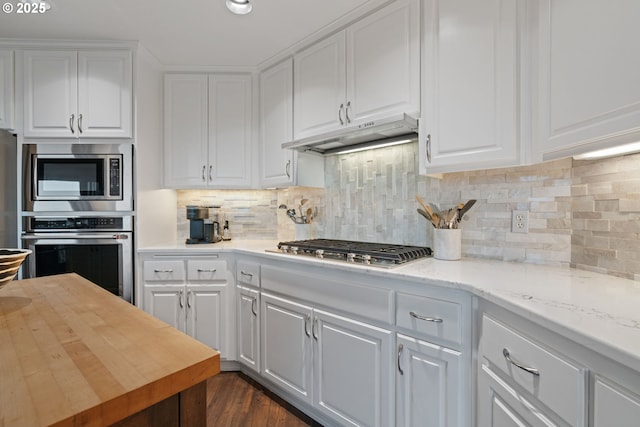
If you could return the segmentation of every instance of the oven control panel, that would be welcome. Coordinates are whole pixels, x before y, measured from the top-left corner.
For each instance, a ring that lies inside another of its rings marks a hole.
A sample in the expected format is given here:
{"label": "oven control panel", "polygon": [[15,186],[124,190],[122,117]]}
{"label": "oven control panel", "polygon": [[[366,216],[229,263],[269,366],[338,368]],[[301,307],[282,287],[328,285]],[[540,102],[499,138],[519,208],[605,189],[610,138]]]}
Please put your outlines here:
{"label": "oven control panel", "polygon": [[65,217],[67,218],[51,217],[46,218],[40,217],[29,217],[28,231],[60,231],[83,230],[87,231],[91,230],[96,231],[121,231],[127,229],[125,218],[121,217]]}

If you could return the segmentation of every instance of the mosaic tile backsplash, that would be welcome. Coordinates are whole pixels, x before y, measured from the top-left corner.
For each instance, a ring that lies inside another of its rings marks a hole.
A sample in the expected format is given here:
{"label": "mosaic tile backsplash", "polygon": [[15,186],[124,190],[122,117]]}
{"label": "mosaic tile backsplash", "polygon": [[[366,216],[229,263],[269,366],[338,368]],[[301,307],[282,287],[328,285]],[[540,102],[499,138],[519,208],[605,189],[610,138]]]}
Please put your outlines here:
{"label": "mosaic tile backsplash", "polygon": [[[570,158],[528,166],[446,174],[438,178],[418,175],[417,143],[325,158],[325,189],[298,187],[274,190],[178,191],[178,236],[188,235],[185,206],[189,204],[222,204],[220,219],[230,221],[232,238],[285,240],[320,237],[432,246],[433,227],[417,213],[416,193],[443,210],[470,199],[478,200],[462,221],[462,254],[466,256],[521,262],[570,265],[603,273],[640,280],[640,154],[595,161],[576,161]],[[296,226],[278,206],[283,205],[299,210],[300,199],[310,200],[304,205],[317,210],[318,216],[310,226]],[[513,210],[529,210],[529,233],[511,233],[511,214]]]}

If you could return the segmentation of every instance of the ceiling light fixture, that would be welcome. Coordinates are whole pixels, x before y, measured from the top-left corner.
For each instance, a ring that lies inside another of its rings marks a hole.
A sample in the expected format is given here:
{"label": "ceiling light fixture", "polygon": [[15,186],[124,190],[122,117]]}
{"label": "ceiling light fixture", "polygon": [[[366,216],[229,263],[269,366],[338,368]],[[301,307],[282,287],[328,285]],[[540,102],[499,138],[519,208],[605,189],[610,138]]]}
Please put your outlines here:
{"label": "ceiling light fixture", "polygon": [[252,10],[252,6],[248,0],[226,0],[226,6],[232,13],[242,15],[250,13]]}

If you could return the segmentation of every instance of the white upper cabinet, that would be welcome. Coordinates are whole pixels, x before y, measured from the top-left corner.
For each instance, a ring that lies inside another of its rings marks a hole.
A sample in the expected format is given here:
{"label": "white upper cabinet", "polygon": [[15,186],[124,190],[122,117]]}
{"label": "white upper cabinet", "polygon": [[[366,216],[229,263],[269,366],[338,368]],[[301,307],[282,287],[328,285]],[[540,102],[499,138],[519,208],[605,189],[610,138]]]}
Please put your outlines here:
{"label": "white upper cabinet", "polygon": [[640,2],[631,0],[602,1],[598,0],[570,0],[556,1],[544,0],[540,6],[539,74],[540,78],[539,109],[540,133],[535,146],[544,159],[551,159],[640,140],[640,56],[637,51],[640,38]]}
{"label": "white upper cabinet", "polygon": [[447,172],[521,164],[520,108],[521,96],[525,95],[520,92],[519,27],[523,4],[514,0],[424,0],[423,16],[424,29],[422,67],[422,119],[420,123],[420,173]]}
{"label": "white upper cabinet", "polygon": [[1,49],[0,52],[0,129],[12,129],[14,126],[13,118],[14,106],[14,72],[13,51]]}
{"label": "white upper cabinet", "polygon": [[292,185],[294,181],[294,154],[292,150],[282,149],[281,144],[292,140],[293,118],[292,89],[293,89],[292,60],[288,59],[260,73],[260,166],[261,176],[260,183],[262,187],[268,187]]}
{"label": "white upper cabinet", "polygon": [[353,24],[346,29],[303,50],[294,56],[294,139],[321,134],[344,126],[355,125],[397,113],[407,113],[417,117],[420,111],[419,96],[419,0],[399,0]]}
{"label": "white upper cabinet", "polygon": [[78,51],[58,50],[35,51],[26,50],[24,54],[24,134],[25,138],[36,137],[89,138],[130,138],[132,134],[132,53],[127,50]]}
{"label": "white upper cabinet", "polygon": [[346,82],[345,63],[345,35],[343,31],[317,43],[295,55],[294,60],[294,104],[295,112],[294,131],[296,139],[324,133],[340,128],[345,124]]}
{"label": "white upper cabinet", "polygon": [[166,74],[165,79],[164,103],[165,155],[165,184],[172,188],[211,188],[220,187],[249,188],[251,184],[252,107],[251,79],[250,75],[236,75]]}

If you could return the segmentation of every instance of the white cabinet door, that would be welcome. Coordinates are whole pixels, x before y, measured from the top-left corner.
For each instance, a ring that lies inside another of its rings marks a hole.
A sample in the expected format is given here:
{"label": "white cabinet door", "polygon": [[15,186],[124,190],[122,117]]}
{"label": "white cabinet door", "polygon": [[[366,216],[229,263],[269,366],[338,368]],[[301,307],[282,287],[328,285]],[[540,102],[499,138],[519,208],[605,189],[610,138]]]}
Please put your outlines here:
{"label": "white cabinet door", "polygon": [[108,51],[78,52],[78,111],[77,125],[78,137],[129,138],[132,136],[132,55],[130,51]]}
{"label": "white cabinet door", "polygon": [[423,93],[422,118],[420,122],[420,173],[448,172],[519,164],[520,160],[520,133],[518,125],[520,121],[519,67],[518,54],[519,9],[517,1],[483,0],[425,0],[423,13],[424,30],[422,72]]}
{"label": "white cabinet door", "polygon": [[407,113],[418,117],[420,109],[419,74],[420,51],[419,0],[400,0],[353,24],[346,29],[311,46],[297,54],[294,59],[294,139],[323,134],[340,128],[399,113]]}
{"label": "white cabinet door", "polygon": [[240,362],[257,372],[260,372],[260,359],[259,355],[260,343],[260,338],[259,331],[260,325],[258,313],[259,307],[259,292],[255,290],[244,287],[238,287],[237,308],[238,330],[238,358]]}
{"label": "white cabinet door", "polygon": [[249,187],[251,183],[252,135],[252,100],[251,75],[211,75],[209,79],[209,114],[208,165],[207,176],[209,185],[228,187]]}
{"label": "white cabinet door", "polygon": [[380,427],[393,425],[393,370],[391,362],[391,331],[315,309],[312,333],[315,342],[314,359],[314,405],[327,415],[344,425],[378,426]]}
{"label": "white cabinet door", "polygon": [[298,139],[331,131],[346,125],[345,106],[346,100],[345,45],[345,32],[340,32],[307,48],[294,56],[294,138]]}
{"label": "white cabinet door", "polygon": [[294,183],[294,151],[282,149],[281,145],[292,140],[293,124],[293,93],[292,59],[288,59],[260,73],[259,79],[260,83],[260,170],[261,176],[260,183],[262,187],[288,186]]}
{"label": "white cabinet door", "polygon": [[261,297],[262,347],[262,375],[276,384],[310,404],[312,403],[312,373],[313,369],[311,329],[311,323],[312,309],[308,306],[263,293]]}
{"label": "white cabinet door", "polygon": [[497,375],[487,365],[483,365],[478,375],[478,397],[477,401],[478,411],[477,427],[553,427],[567,424],[559,424],[546,415],[543,410],[536,406],[518,391],[512,388]]}
{"label": "white cabinet door", "polygon": [[189,188],[206,187],[207,183],[208,127],[208,77],[204,75],[178,74],[165,75],[164,90],[164,143],[165,183],[168,187],[177,188]]}
{"label": "white cabinet door", "polygon": [[345,117],[348,123],[358,123],[398,113],[407,113],[418,117],[420,110],[420,14],[420,4],[418,0],[400,0],[346,28],[346,94]]}
{"label": "white cabinet door", "polygon": [[410,337],[398,334],[397,339],[398,353],[396,383],[396,425],[400,426],[443,427],[464,427],[466,418],[459,413],[464,406],[462,402],[469,397],[465,388],[462,376],[461,353],[457,351]]}
{"label": "white cabinet door", "polygon": [[78,93],[77,76],[77,51],[58,51],[54,50],[40,51],[26,50],[24,54],[24,137],[66,137],[71,138],[77,136]]}
{"label": "white cabinet door", "polygon": [[540,38],[539,43],[540,107],[538,112],[540,121],[540,136],[536,139],[537,149],[542,152],[544,159],[556,158],[620,144],[640,140],[640,86],[637,79],[640,74],[640,57],[637,53],[640,36],[640,1],[618,0],[606,2],[598,0],[570,0],[556,1],[546,0],[540,3]]}
{"label": "white cabinet door", "polygon": [[198,285],[188,284],[186,287],[186,325],[185,332],[189,335],[201,342],[221,352],[221,357],[227,358],[225,343],[226,337],[226,312],[227,310],[226,285]]}
{"label": "white cabinet door", "polygon": [[14,103],[14,68],[13,51],[2,49],[0,51],[0,129],[13,129],[14,125],[13,121]]}
{"label": "white cabinet door", "polygon": [[640,396],[631,393],[606,381],[599,377],[596,377],[594,391],[594,427],[606,427],[615,425],[617,427],[632,427],[638,425],[640,418]]}
{"label": "white cabinet door", "polygon": [[185,300],[185,287],[181,284],[168,284],[152,285],[144,284],[144,303],[145,311],[177,329],[184,331],[185,325],[185,314],[184,310]]}

